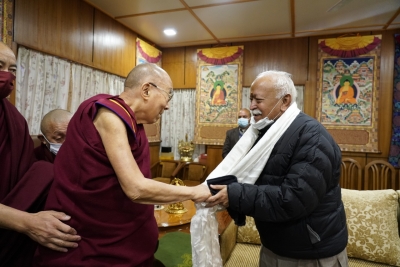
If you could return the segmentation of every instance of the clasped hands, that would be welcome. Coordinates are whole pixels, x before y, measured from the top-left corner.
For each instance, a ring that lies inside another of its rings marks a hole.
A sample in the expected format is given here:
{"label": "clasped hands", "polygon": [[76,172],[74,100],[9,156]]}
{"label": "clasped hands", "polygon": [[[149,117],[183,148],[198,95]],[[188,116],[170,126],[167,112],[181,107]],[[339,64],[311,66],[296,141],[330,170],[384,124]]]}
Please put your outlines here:
{"label": "clasped hands", "polygon": [[220,191],[216,194],[211,196],[203,202],[203,203],[207,204],[204,206],[208,207],[212,207],[218,205],[222,206],[226,208],[229,207],[229,201],[227,189],[227,185],[210,185],[211,188]]}

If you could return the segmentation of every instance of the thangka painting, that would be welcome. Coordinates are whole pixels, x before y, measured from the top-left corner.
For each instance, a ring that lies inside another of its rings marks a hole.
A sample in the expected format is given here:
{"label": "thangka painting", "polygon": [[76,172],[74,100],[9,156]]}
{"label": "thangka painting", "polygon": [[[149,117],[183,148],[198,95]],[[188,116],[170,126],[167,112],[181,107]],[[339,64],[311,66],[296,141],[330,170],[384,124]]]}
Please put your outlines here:
{"label": "thangka painting", "polygon": [[378,145],[378,134],[377,130],[379,79],[380,47],[381,35],[375,35],[373,36],[362,36],[325,39],[319,40],[319,54],[317,107],[317,117],[321,123],[325,126],[332,135],[343,151],[360,152],[379,152]]}
{"label": "thangka painting", "polygon": [[[138,38],[136,40],[136,65],[144,63],[152,63],[156,64],[161,67],[162,52],[144,41]],[[161,123],[159,119],[156,123],[150,124],[144,124],[145,129],[147,138],[148,138],[149,142],[160,142],[160,136]]]}
{"label": "thangka painting", "polygon": [[136,65],[138,65],[142,63],[152,63],[156,64],[161,67],[162,63],[162,52],[153,46],[142,40],[138,38],[136,40]]}
{"label": "thangka painting", "polygon": [[196,117],[194,143],[198,144],[219,145],[223,145],[226,135],[226,131],[237,126],[237,115],[242,106],[242,80],[243,58],[243,46],[234,46],[232,47],[226,47],[202,49],[197,50],[197,71],[196,94]]}
{"label": "thangka painting", "polygon": [[13,9],[14,1],[12,0],[0,0],[0,5],[1,27],[2,31],[1,29],[0,35],[1,41],[11,48],[13,37]]}

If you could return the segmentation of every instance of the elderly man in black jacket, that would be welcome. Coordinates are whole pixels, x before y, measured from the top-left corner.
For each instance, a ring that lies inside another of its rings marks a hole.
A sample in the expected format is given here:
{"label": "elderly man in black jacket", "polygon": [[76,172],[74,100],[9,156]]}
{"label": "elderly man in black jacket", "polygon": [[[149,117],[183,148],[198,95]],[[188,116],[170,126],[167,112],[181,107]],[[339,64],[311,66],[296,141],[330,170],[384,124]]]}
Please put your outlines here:
{"label": "elderly man in black jacket", "polygon": [[[238,178],[241,183],[232,183],[228,185],[214,185],[213,188],[221,191],[207,200],[209,207],[219,204],[225,206],[237,224],[243,224],[245,215],[254,217],[261,238],[262,246],[260,257],[260,266],[347,266],[347,257],[346,248],[348,236],[344,208],[341,199],[341,190],[339,185],[341,157],[340,149],[328,132],[319,122],[298,110],[295,103],[296,97],[296,90],[289,74],[277,71],[266,71],[258,76],[252,84],[250,93],[252,117],[252,124],[258,131],[251,149],[248,154],[261,147],[256,144],[270,131],[275,130],[274,125],[287,118],[283,114],[294,107],[297,111],[293,116],[293,120],[280,134],[273,145],[263,147],[260,149],[271,149],[260,173],[252,184]],[[253,157],[246,163],[256,165],[259,159]]]}

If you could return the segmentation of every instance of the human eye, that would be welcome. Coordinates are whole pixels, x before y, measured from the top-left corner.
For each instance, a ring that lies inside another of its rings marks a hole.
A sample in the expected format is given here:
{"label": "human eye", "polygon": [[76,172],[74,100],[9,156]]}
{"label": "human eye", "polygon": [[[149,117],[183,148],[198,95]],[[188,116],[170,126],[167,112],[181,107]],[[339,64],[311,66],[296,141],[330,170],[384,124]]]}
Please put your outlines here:
{"label": "human eye", "polygon": [[10,68],[9,71],[10,72],[14,74],[15,76],[16,74],[17,69],[15,68]]}

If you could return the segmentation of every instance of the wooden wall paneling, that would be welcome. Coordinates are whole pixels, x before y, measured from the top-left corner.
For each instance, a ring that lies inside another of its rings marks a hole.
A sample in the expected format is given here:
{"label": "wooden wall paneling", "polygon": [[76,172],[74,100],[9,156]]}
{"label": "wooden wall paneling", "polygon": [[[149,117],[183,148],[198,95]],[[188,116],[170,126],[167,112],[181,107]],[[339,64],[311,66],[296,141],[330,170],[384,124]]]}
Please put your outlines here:
{"label": "wooden wall paneling", "polygon": [[162,59],[162,68],[168,73],[172,80],[174,88],[185,88],[185,68],[184,64],[185,52],[185,47],[180,47],[178,48],[169,48],[163,49],[162,54],[163,58]]}
{"label": "wooden wall paneling", "polygon": [[28,0],[15,0],[14,41],[19,44],[42,52],[47,53],[81,63],[91,65],[93,30],[93,7],[82,1],[78,0],[63,1],[43,0],[32,1]]}
{"label": "wooden wall paneling", "polygon": [[[97,10],[96,9],[94,19],[94,33],[93,56],[93,66],[95,67],[120,76],[126,76],[135,65],[135,52],[131,51],[136,49],[135,44],[136,34],[130,31],[124,26],[105,14]],[[126,35],[131,36],[126,39]]]}
{"label": "wooden wall paneling", "polygon": [[206,149],[207,157],[207,164],[206,162],[207,167],[207,171],[206,176],[208,176],[222,160],[222,146],[207,145]]}
{"label": "wooden wall paneling", "polygon": [[308,71],[306,79],[304,95],[304,113],[305,113],[314,118],[316,118],[316,108],[317,98],[317,80],[318,58],[318,37],[310,37],[308,43],[309,48],[308,57]]}
{"label": "wooden wall paneling", "polygon": [[192,47],[186,47],[185,50],[185,88],[196,88],[196,83],[197,83],[196,79],[197,75],[197,67],[196,69],[197,63],[197,49],[201,48],[200,47],[194,46]]}
{"label": "wooden wall paneling", "polygon": [[122,58],[121,62],[118,63],[121,64],[122,77],[126,77],[129,73],[136,65],[136,42],[137,34],[133,32],[126,28],[124,28],[124,40],[125,44],[124,48],[122,52]]}
{"label": "wooden wall paneling", "polygon": [[295,38],[293,39],[272,40],[264,41],[250,42],[244,43],[244,63],[243,86],[250,86],[258,74],[267,70],[278,70],[285,71],[291,74],[295,84],[300,85],[304,85],[307,79],[308,65],[308,38]]}
{"label": "wooden wall paneling", "polygon": [[395,30],[380,32],[374,32],[371,34],[382,34],[380,68],[377,72],[380,76],[379,87],[378,128],[378,147],[381,152],[380,154],[368,155],[368,157],[385,157],[387,161],[389,154],[392,129],[393,88],[394,68],[394,33],[400,33],[398,28],[396,32]]}
{"label": "wooden wall paneling", "polygon": [[154,163],[159,162],[160,146],[160,142],[151,142],[153,143],[149,143],[150,155],[150,165],[151,167]]}

